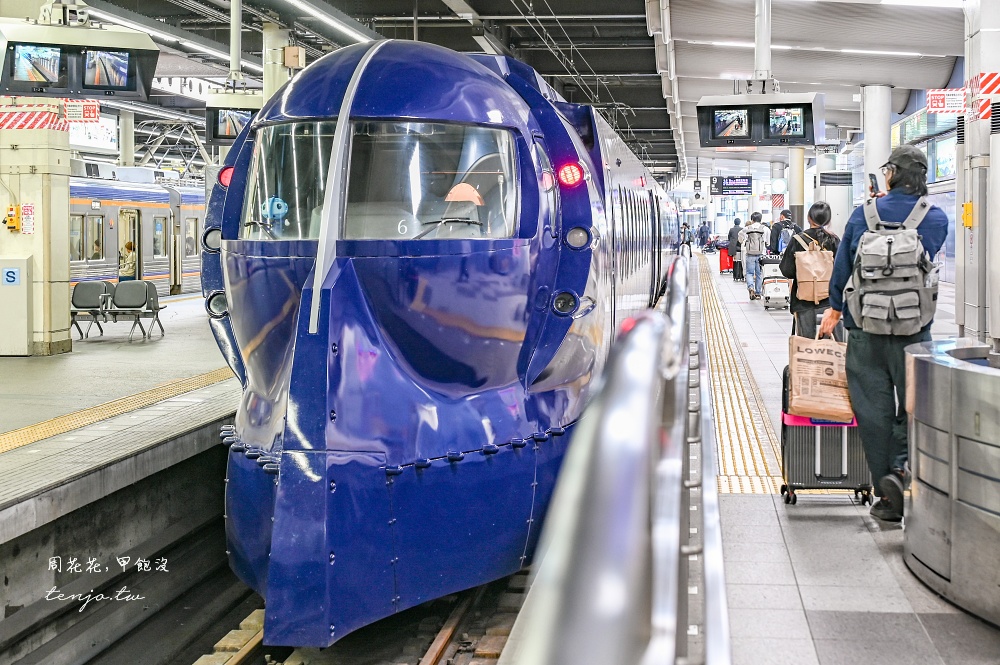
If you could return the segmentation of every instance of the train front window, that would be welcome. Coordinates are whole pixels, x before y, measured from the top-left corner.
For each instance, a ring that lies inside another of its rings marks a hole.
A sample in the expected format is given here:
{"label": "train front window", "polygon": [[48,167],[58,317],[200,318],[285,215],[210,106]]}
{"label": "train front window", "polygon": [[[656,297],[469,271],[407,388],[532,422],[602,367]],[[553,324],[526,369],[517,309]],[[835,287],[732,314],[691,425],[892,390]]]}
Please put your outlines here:
{"label": "train front window", "polygon": [[322,218],[327,172],[333,148],[335,121],[279,124],[262,128],[256,131],[253,162],[246,197],[240,238],[256,240],[294,240],[318,237]]}
{"label": "train front window", "polygon": [[517,231],[518,187],[515,144],[512,133],[504,129],[436,123],[402,122],[358,122],[353,127],[350,157],[348,194],[343,239],[492,239],[513,237]]}

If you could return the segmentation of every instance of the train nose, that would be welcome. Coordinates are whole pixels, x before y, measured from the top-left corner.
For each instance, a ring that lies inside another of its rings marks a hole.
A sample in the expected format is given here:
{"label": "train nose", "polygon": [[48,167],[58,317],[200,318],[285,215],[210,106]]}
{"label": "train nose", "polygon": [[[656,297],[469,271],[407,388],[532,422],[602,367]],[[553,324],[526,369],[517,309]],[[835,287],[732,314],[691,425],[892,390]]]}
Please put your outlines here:
{"label": "train nose", "polygon": [[283,426],[287,391],[296,334],[296,326],[304,285],[315,260],[315,243],[296,243],[296,247],[248,241],[228,241],[224,243],[223,254],[226,292],[233,329],[247,372],[247,385],[237,417],[237,425],[245,442],[251,445],[270,447]]}

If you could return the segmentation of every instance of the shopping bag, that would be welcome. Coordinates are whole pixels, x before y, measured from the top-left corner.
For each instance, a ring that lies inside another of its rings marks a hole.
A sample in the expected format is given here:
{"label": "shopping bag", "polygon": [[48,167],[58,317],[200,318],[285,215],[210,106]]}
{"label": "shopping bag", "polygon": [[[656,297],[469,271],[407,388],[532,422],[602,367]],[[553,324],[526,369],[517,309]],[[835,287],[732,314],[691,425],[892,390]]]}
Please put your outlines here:
{"label": "shopping bag", "polygon": [[791,335],[789,342],[790,389],[787,413],[814,419],[848,423],[852,421],[854,416],[849,395],[846,372],[846,358],[847,344],[830,339],[812,339]]}

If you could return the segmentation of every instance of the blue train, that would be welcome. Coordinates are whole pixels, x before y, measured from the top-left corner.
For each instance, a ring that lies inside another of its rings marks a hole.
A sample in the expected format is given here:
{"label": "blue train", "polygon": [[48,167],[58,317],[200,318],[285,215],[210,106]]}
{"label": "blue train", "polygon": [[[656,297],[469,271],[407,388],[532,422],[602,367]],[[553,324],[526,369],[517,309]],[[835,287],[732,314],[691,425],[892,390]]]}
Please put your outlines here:
{"label": "blue train", "polygon": [[657,300],[680,231],[674,204],[621,139],[590,107],[567,103],[531,68],[510,58],[461,54],[425,43],[388,40],[344,48],[312,63],[274,96],[236,140],[208,202],[202,271],[203,289],[217,342],[245,388],[234,426],[223,433],[230,448],[226,504],[230,564],[239,577],[266,598],[264,638],[267,644],[324,647],[362,626],[417,604],[513,573],[526,565],[532,555],[568,440],[601,372],[620,322]]}

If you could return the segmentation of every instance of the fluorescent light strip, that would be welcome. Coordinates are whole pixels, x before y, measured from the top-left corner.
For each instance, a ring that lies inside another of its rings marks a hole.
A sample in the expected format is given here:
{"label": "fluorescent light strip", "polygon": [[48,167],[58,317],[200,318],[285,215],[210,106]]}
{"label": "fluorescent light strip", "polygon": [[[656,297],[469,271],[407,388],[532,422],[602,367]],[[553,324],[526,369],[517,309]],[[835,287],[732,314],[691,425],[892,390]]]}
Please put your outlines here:
{"label": "fluorescent light strip", "polygon": [[[172,44],[178,43],[182,46],[219,58],[228,62],[230,55],[219,50],[189,41],[183,41],[178,38],[104,12],[100,10],[90,9],[90,14],[108,22],[148,34],[155,39]],[[243,68],[259,73],[263,72],[263,66],[244,60],[240,60]]]}
{"label": "fluorescent light strip", "polygon": [[89,13],[93,16],[120,26],[125,27],[148,34],[152,37],[165,42],[171,43],[178,42],[178,38],[169,35],[152,29],[120,18],[102,11],[90,8]]}
{"label": "fluorescent light strip", "polygon": [[357,42],[361,43],[373,41],[373,39],[358,32],[341,21],[317,8],[300,0],[284,0],[290,5],[302,11],[319,20],[323,23],[349,37]]}
{"label": "fluorescent light strip", "polygon": [[[216,49],[202,45],[196,42],[188,41],[180,42],[180,45],[213,56],[229,62],[230,55]],[[241,65],[246,68],[261,73],[263,72],[263,67],[254,63],[249,62],[245,60],[241,60]]]}
{"label": "fluorescent light strip", "polygon": [[[796,51],[803,51],[833,53],[840,53],[870,55],[879,55],[903,57],[949,57],[947,56],[927,55],[916,52],[907,52],[855,49],[833,49],[822,47],[813,47],[771,44],[771,50]],[[719,47],[751,48],[755,48],[755,44],[747,42],[709,42],[692,40],[685,43],[699,45],[707,45]]]}

